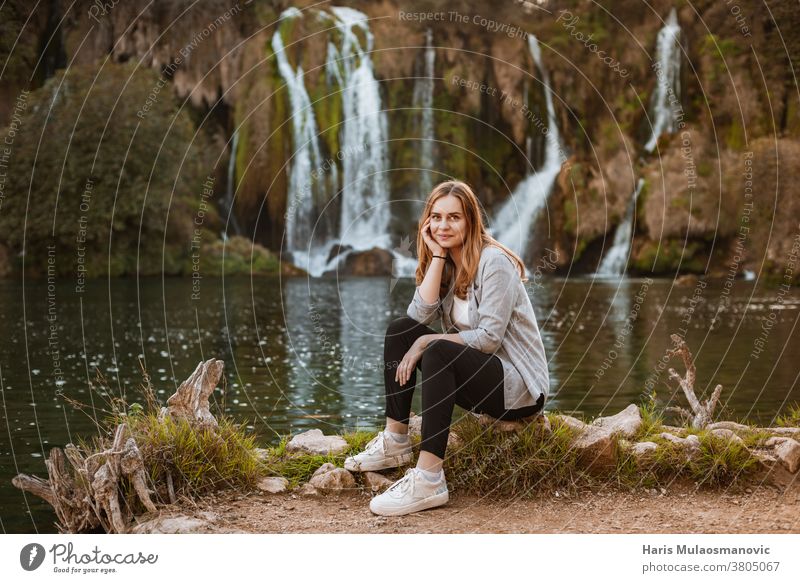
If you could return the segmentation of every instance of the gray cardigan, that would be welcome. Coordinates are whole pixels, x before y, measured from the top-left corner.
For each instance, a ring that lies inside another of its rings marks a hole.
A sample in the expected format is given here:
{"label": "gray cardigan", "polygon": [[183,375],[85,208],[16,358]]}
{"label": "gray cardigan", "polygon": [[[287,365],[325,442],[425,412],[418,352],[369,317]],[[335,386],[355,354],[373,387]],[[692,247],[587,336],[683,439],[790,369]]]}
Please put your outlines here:
{"label": "gray cardigan", "polygon": [[407,312],[408,316],[427,326],[441,318],[443,333],[459,333],[466,345],[499,357],[504,368],[504,399],[506,409],[513,409],[536,404],[538,397],[544,393],[546,401],[549,391],[549,376],[546,357],[536,318],[524,284],[520,279],[516,265],[508,255],[499,248],[491,245],[483,248],[476,276],[468,292],[470,330],[458,331],[451,319],[454,289],[452,282],[445,297],[429,304],[423,300],[418,286]]}

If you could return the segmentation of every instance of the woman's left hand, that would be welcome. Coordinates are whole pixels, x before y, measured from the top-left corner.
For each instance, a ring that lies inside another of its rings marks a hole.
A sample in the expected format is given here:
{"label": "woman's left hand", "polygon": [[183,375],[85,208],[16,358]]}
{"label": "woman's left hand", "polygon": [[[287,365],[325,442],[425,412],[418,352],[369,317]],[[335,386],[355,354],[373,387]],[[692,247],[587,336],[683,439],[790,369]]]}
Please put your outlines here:
{"label": "woman's left hand", "polygon": [[399,364],[396,371],[395,380],[402,386],[407,383],[417,364],[421,357],[428,342],[425,336],[421,336],[414,342]]}

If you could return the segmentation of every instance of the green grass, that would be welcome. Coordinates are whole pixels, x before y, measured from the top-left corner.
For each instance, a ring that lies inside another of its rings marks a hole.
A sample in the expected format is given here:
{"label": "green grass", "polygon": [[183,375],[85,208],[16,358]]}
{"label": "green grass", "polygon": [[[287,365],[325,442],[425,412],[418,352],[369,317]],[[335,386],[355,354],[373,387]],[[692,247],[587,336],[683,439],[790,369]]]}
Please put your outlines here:
{"label": "green grass", "polygon": [[[639,406],[643,425],[631,440],[613,439],[617,455],[617,465],[602,472],[588,472],[580,465],[576,451],[570,447],[574,437],[573,431],[554,414],[548,414],[552,431],[548,434],[542,431],[540,425],[532,424],[518,432],[503,432],[481,426],[472,415],[464,415],[450,428],[461,440],[461,446],[448,448],[444,465],[451,492],[462,492],[488,497],[531,497],[542,491],[558,490],[566,493],[581,488],[613,484],[623,488],[647,488],[667,486],[676,480],[688,480],[701,487],[717,488],[747,482],[759,463],[747,448],[761,446],[770,432],[753,430],[742,436],[743,444],[712,435],[709,430],[684,427],[686,434],[697,435],[700,446],[692,457],[688,459],[684,448],[661,437],[663,416],[652,401]],[[327,461],[341,468],[345,457],[361,451],[365,443],[374,436],[374,431],[343,434],[351,446],[348,451],[336,456],[316,456],[305,454],[287,454],[284,450],[289,437],[284,437],[280,444],[270,449],[269,459],[264,465],[270,475],[285,476],[293,486],[306,482],[317,468]],[[630,453],[629,447],[636,441],[653,441],[659,446],[646,462],[639,463]],[[386,473],[389,478],[400,477],[403,468]],[[420,437],[411,438],[414,451],[418,454]]]}
{"label": "green grass", "polygon": [[358,431],[343,434],[342,437],[348,442],[349,448],[342,453],[335,455],[318,455],[303,453],[292,453],[285,451],[291,435],[282,436],[278,445],[267,449],[266,457],[260,464],[262,474],[266,476],[279,476],[287,479],[291,487],[295,487],[308,480],[319,467],[326,463],[331,463],[338,467],[343,467],[345,458],[363,450],[367,442],[375,436],[377,432]]}
{"label": "green grass", "polygon": [[[678,479],[690,480],[699,486],[715,488],[746,482],[759,463],[748,449],[761,446],[771,433],[751,425],[750,431],[742,434],[743,444],[715,436],[709,430],[684,427],[685,434],[697,435],[700,447],[688,460],[683,447],[662,438],[664,416],[654,397],[639,405],[643,425],[629,441],[613,438],[617,461],[614,467],[589,473],[580,464],[577,451],[570,447],[576,435],[555,413],[548,413],[551,431],[544,431],[541,424],[534,423],[516,432],[503,432],[481,425],[473,415],[463,415],[450,428],[460,439],[460,445],[448,448],[444,465],[451,491],[496,498],[513,497],[532,497],[543,491],[573,492],[580,488],[614,485],[628,489],[663,487]],[[142,454],[156,502],[168,502],[167,476],[171,476],[176,494],[196,498],[207,492],[219,489],[252,489],[262,476],[284,476],[292,488],[308,481],[316,470],[326,462],[342,468],[346,457],[360,452],[375,435],[374,431],[351,431],[340,435],[348,442],[348,448],[338,455],[316,455],[286,452],[291,435],[282,436],[277,445],[258,451],[256,436],[247,431],[245,423],[238,424],[228,417],[218,417],[219,426],[216,432],[195,430],[188,422],[158,418],[159,404],[146,376],[144,406],[113,399],[102,423],[102,431],[88,443],[81,442],[80,449],[87,455],[109,448],[115,426],[125,421]],[[659,447],[646,461],[637,461],[630,453],[631,444],[641,441],[654,441]],[[800,406],[795,405],[779,420],[778,425],[800,425]],[[391,480],[400,477],[406,468],[399,468],[385,473]],[[126,501],[138,505],[136,496],[125,486]],[[419,453],[419,435],[411,439],[415,455]]]}
{"label": "green grass", "polygon": [[578,466],[577,453],[569,446],[574,436],[571,429],[554,417],[549,417],[552,430],[550,434],[544,433],[537,424],[531,424],[519,432],[502,432],[481,426],[472,415],[465,415],[452,428],[464,444],[448,452],[445,462],[445,470],[449,477],[448,484],[454,492],[460,490],[486,496],[528,496],[544,489],[573,489],[585,476]]}
{"label": "green grass", "polygon": [[790,406],[786,414],[779,417],[776,421],[776,425],[783,427],[800,427],[800,403],[795,403]]}

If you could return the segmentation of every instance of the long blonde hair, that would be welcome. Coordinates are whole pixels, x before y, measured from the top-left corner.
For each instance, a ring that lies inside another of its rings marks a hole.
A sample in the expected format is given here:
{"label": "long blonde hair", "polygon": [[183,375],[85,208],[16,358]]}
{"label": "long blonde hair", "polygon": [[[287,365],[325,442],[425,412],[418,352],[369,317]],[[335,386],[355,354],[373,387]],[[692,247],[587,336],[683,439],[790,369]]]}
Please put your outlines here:
{"label": "long blonde hair", "polygon": [[[492,245],[502,249],[516,264],[522,282],[526,282],[524,263],[516,253],[496,240],[486,232],[479,201],[469,185],[461,181],[450,180],[442,182],[435,186],[427,198],[418,226],[417,246],[418,266],[416,270],[416,285],[420,285],[432,260],[432,254],[425,243],[422,232],[422,227],[431,214],[435,202],[444,196],[453,195],[461,201],[467,223],[461,255],[461,270],[456,281],[454,290],[457,296],[465,297],[468,289],[475,277],[479,264],[481,253],[485,246]],[[442,277],[439,296],[443,297],[450,286],[456,267],[451,256],[448,254]]]}

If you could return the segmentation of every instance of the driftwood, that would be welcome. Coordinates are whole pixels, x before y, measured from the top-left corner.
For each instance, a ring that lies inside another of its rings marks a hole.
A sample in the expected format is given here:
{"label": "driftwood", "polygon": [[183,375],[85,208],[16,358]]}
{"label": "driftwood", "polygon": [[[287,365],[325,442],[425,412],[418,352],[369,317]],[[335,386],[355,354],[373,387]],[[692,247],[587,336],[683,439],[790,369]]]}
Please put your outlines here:
{"label": "driftwood", "polygon": [[666,410],[675,411],[691,421],[692,428],[703,428],[712,422],[714,410],[718,402],[722,389],[722,384],[717,384],[710,398],[701,404],[694,391],[696,376],[696,369],[692,355],[683,339],[678,334],[672,334],[671,338],[674,344],[673,348],[667,351],[669,358],[680,354],[686,369],[686,374],[682,378],[673,368],[669,369],[670,378],[676,380],[683,391],[691,407],[691,412],[681,407],[670,407]]}
{"label": "driftwood", "polygon": [[[72,444],[67,444],[63,451],[58,448],[51,449],[46,464],[48,480],[20,473],[11,480],[14,486],[42,498],[53,507],[58,518],[58,527],[61,532],[74,533],[87,531],[101,527],[108,533],[126,533],[134,518],[131,509],[119,502],[124,479],[131,484],[139,500],[149,512],[157,512],[157,508],[151,497],[143,457],[135,440],[130,434],[126,423],[116,426],[111,448],[84,457],[83,453]],[[161,409],[160,418],[167,416],[188,419],[195,428],[217,429],[217,421],[210,412],[208,400],[221,376],[224,364],[221,360],[210,359],[199,364],[194,372],[167,401],[168,407]],[[170,503],[176,500],[171,474],[167,472],[167,486]]]}
{"label": "driftwood", "polygon": [[187,419],[198,429],[206,428],[216,430],[218,426],[216,419],[209,411],[209,399],[220,380],[224,366],[223,360],[210,359],[200,363],[190,377],[181,384],[176,392],[167,401],[167,407],[162,408],[160,416],[162,419],[168,415],[176,419]]}

